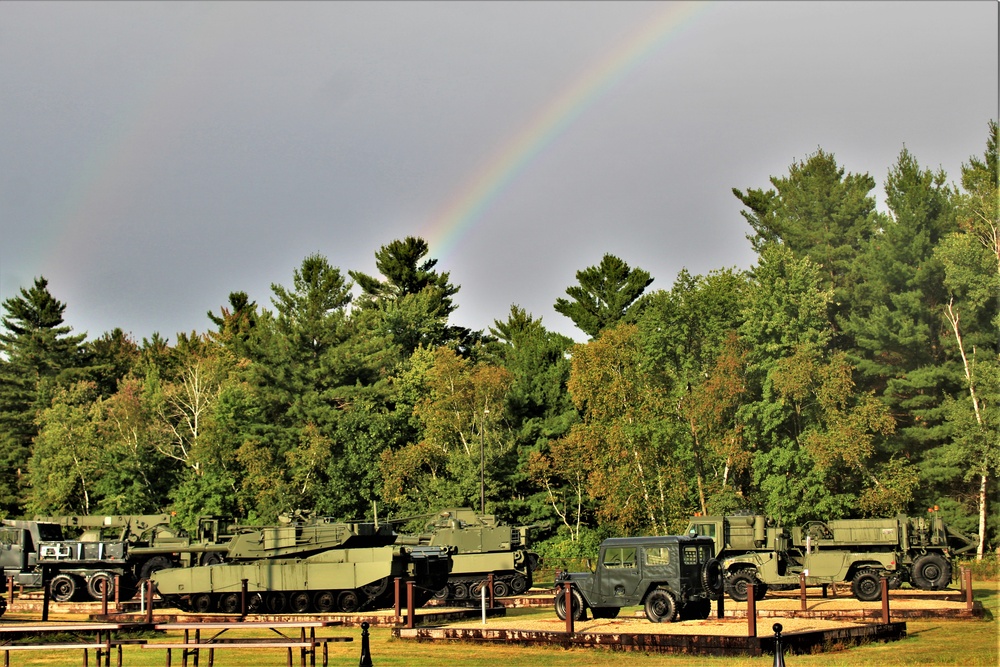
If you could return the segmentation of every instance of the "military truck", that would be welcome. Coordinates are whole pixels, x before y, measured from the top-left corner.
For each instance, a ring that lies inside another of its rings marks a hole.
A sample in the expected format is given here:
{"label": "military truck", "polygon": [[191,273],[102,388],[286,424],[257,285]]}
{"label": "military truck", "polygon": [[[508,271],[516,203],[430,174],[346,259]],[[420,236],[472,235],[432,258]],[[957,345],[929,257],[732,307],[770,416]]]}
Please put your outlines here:
{"label": "military truck", "polygon": [[[154,515],[131,515],[39,517],[34,520],[4,520],[0,530],[0,559],[5,577],[12,577],[18,585],[29,587],[49,586],[54,601],[65,602],[85,596],[100,601],[103,589],[113,598],[116,576],[121,586],[119,598],[128,600],[135,594],[139,580],[159,569],[220,561],[228,549],[226,545],[236,532],[232,520],[207,516],[200,520],[197,535],[193,537],[169,527],[172,516],[168,514]],[[84,531],[71,539],[65,531]]]}
{"label": "military truck", "polygon": [[575,620],[583,620],[589,608],[594,618],[615,618],[623,606],[643,605],[647,619],[653,622],[671,622],[678,619],[704,619],[710,614],[712,598],[721,594],[724,585],[720,563],[714,556],[714,541],[707,537],[673,536],[610,538],[601,543],[596,570],[584,573],[562,573],[555,579],[559,591],[554,600],[555,611],[560,621],[566,618],[565,586],[571,588],[570,613]]}
{"label": "military truck", "polygon": [[435,599],[461,601],[479,597],[489,574],[493,574],[493,594],[497,597],[519,595],[529,589],[533,582],[532,576],[540,561],[538,556],[527,548],[527,528],[507,526],[491,515],[479,514],[470,508],[449,508],[438,512],[419,535],[399,535],[395,544],[406,545],[441,546],[452,548],[452,569],[446,585],[435,592]]}
{"label": "military truck", "polygon": [[943,522],[909,518],[849,520],[809,523],[789,529],[762,515],[747,514],[727,516],[695,516],[688,525],[688,534],[712,537],[726,578],[726,591],[736,601],[746,600],[748,587],[753,586],[755,599],[763,599],[769,587],[794,587],[799,585],[800,575],[804,575],[807,585],[823,585],[850,582],[852,593],[860,600],[871,601],[881,599],[881,577],[886,576],[894,587],[907,580],[919,588],[934,589],[946,587],[951,577],[950,557],[975,546],[966,546],[967,537],[945,527]]}
{"label": "military truck", "polygon": [[250,610],[274,613],[351,612],[388,606],[393,602],[394,590],[391,584],[396,576],[405,581],[414,581],[414,605],[422,605],[447,582],[451,562],[448,547],[392,545],[396,538],[390,527],[364,523],[341,523],[321,518],[275,526],[251,529],[238,535],[230,542],[225,563],[219,564],[159,570],[151,578],[160,596],[170,604],[198,613],[213,612],[234,613],[240,610],[243,581],[246,581]]}

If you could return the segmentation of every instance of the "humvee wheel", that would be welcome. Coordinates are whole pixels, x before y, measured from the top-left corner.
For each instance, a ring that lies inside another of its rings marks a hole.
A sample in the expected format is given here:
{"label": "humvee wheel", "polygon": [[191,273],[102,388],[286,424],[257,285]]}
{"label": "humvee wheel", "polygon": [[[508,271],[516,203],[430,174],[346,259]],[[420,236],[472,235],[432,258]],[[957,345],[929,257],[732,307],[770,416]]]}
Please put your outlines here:
{"label": "humvee wheel", "polygon": [[730,596],[734,601],[743,602],[747,600],[747,590],[749,586],[754,586],[755,600],[759,601],[765,596],[767,590],[766,586],[758,581],[755,572],[752,568],[745,568],[734,571],[728,578],[726,584]]}
{"label": "humvee wheel", "polygon": [[337,605],[341,612],[352,613],[357,611],[360,607],[360,599],[355,591],[342,591],[338,596]]}
{"label": "humvee wheel", "polygon": [[647,597],[644,608],[647,619],[655,623],[674,621],[677,615],[677,605],[675,599],[672,594],[663,589],[654,589]]}
{"label": "humvee wheel", "polygon": [[[573,620],[583,620],[585,616],[585,606],[583,598],[579,591],[574,587],[571,592],[571,610]],[[554,602],[556,614],[559,620],[566,620],[565,597],[565,591],[560,591],[555,597]]]}
{"label": "humvee wheel", "polygon": [[52,579],[50,583],[50,592],[54,601],[61,602],[66,602],[70,601],[76,596],[78,588],[78,582],[74,576],[67,574],[59,574]]}
{"label": "humvee wheel", "polygon": [[858,572],[852,580],[852,592],[858,600],[865,601],[875,601],[881,599],[881,588],[880,575],[876,570],[866,569]]}
{"label": "humvee wheel", "polygon": [[947,587],[951,579],[951,566],[945,558],[937,553],[927,553],[917,558],[913,565],[911,579],[918,588],[926,590],[939,590]]}
{"label": "humvee wheel", "polygon": [[309,593],[304,591],[299,591],[292,594],[289,601],[291,611],[295,613],[304,613],[309,610],[311,601]]}

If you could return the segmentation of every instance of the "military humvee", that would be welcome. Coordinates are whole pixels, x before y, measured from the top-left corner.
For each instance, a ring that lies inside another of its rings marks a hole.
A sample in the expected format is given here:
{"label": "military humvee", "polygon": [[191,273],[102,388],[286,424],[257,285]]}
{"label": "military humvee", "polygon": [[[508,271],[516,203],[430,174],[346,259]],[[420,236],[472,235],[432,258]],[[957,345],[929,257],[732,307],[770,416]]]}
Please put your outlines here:
{"label": "military humvee", "polygon": [[[610,538],[602,542],[595,571],[584,573],[561,573],[556,580],[557,587],[571,586],[571,612],[574,620],[583,620],[589,607],[594,618],[615,618],[622,606],[643,605],[648,619],[652,622],[670,622],[680,618],[707,618],[711,608],[711,600],[722,592],[724,584],[720,563],[714,558],[714,541],[709,537],[653,536],[646,537]],[[557,616],[564,621],[566,617],[565,589],[556,594],[554,602]]]}

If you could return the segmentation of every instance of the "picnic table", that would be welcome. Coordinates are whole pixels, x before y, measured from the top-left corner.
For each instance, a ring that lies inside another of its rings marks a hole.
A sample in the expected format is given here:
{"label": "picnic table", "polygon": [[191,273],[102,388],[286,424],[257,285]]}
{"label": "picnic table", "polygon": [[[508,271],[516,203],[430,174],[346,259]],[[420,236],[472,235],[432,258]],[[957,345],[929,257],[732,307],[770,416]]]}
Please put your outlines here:
{"label": "picnic table", "polygon": [[[352,637],[316,637],[316,629],[341,624],[336,621],[304,621],[274,622],[258,621],[224,622],[177,622],[157,624],[154,629],[164,631],[183,631],[183,641],[146,643],[143,649],[166,649],[166,666],[171,666],[171,650],[181,650],[182,664],[187,667],[189,656],[193,657],[193,667],[198,667],[201,650],[208,649],[208,667],[213,667],[215,650],[234,648],[250,649],[267,648],[287,648],[287,665],[291,667],[293,663],[293,650],[298,648],[302,667],[305,667],[308,656],[310,667],[316,666],[316,648],[322,645],[322,665],[326,667],[328,663],[328,643],[353,641]],[[223,636],[230,631],[256,630],[271,630],[276,637],[241,637]]]}
{"label": "picnic table", "polygon": [[[122,646],[126,644],[142,644],[146,640],[116,639],[114,635],[120,630],[136,627],[135,623],[44,623],[40,624],[22,623],[1,623],[0,628],[0,649],[4,654],[4,667],[10,667],[10,651],[34,651],[83,650],[82,665],[88,667],[89,651],[95,651],[98,667],[103,661],[104,667],[110,667],[110,658],[113,648],[117,653],[117,666],[122,667]],[[40,642],[15,644],[11,642],[25,635],[33,637],[58,635],[56,634],[68,634],[74,637],[75,641],[65,642]]]}

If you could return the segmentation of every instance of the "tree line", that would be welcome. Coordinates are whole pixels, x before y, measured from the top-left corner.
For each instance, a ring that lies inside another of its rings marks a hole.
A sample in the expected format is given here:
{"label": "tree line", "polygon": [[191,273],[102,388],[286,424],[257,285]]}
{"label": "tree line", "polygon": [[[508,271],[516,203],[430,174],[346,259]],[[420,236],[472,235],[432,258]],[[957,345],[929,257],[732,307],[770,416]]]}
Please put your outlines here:
{"label": "tree line", "polygon": [[924,512],[935,506],[950,525],[981,535],[979,555],[997,543],[996,475],[1000,466],[1000,227],[996,122],[990,122],[985,153],[963,164],[959,186],[903,149],[884,180],[885,213],[876,208],[872,176],[848,173],[821,148],[762,188],[736,189],[757,261],[748,271],[724,267],[699,276],[682,269],[668,289],[650,290],[651,274],[610,254],[583,270],[554,306],[589,338],[578,345],[517,305],[484,332],[453,324],[455,287],[419,237],[393,241],[376,251],[377,277],[333,266],[320,253],[306,257],[286,285],[274,284],[266,307],[237,291],[208,320],[207,331],[135,341],[119,328],[88,341],[63,323],[64,307],[41,277],[4,302],[0,346],[0,512],[5,516],[76,513],[123,514],[174,511],[186,527],[203,514],[234,515],[261,523],[300,507],[342,519],[419,515],[447,505],[479,506],[482,482],[486,509],[513,523],[536,523],[540,551],[555,556],[587,555],[607,535],[677,532],[692,514],[752,509],[790,521]]}

